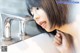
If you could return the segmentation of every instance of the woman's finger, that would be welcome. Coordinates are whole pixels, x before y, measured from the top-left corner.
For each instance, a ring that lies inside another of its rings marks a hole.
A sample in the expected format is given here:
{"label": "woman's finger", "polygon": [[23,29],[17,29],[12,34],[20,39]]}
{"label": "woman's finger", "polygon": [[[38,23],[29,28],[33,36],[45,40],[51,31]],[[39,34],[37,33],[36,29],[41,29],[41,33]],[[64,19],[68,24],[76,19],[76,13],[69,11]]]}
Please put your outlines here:
{"label": "woman's finger", "polygon": [[60,38],[54,38],[54,43],[58,45],[62,44],[62,42],[58,39]]}
{"label": "woman's finger", "polygon": [[60,42],[62,42],[62,39],[59,34],[56,34],[55,39],[56,39]]}

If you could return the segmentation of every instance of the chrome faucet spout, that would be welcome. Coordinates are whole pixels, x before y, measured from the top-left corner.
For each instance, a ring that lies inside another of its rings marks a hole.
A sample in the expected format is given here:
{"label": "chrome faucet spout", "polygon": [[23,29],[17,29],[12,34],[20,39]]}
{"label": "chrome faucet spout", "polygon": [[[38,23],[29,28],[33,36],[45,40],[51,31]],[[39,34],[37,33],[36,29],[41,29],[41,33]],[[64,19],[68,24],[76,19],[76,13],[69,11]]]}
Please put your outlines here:
{"label": "chrome faucet spout", "polygon": [[7,18],[4,23],[4,36],[5,40],[11,40],[11,20],[8,18]]}

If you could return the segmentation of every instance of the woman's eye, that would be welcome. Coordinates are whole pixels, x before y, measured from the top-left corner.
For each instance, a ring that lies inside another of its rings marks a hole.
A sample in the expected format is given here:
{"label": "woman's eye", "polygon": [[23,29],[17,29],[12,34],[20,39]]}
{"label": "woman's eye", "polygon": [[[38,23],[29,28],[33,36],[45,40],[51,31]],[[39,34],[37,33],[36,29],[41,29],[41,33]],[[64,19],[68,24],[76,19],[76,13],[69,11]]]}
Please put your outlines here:
{"label": "woman's eye", "polygon": [[39,10],[38,6],[36,9]]}
{"label": "woman's eye", "polygon": [[35,15],[32,14],[30,9],[28,9],[28,13],[33,17]]}

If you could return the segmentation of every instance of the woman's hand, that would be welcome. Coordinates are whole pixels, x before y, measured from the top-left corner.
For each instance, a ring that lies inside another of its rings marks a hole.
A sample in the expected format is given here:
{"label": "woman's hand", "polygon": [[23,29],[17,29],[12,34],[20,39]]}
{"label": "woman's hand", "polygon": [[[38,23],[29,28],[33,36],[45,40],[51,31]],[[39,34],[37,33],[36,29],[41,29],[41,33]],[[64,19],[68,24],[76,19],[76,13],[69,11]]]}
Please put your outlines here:
{"label": "woman's hand", "polygon": [[61,53],[72,53],[72,45],[73,43],[71,35],[68,34],[60,31],[57,31],[57,35],[56,33],[54,40],[54,43],[56,47],[60,52]]}

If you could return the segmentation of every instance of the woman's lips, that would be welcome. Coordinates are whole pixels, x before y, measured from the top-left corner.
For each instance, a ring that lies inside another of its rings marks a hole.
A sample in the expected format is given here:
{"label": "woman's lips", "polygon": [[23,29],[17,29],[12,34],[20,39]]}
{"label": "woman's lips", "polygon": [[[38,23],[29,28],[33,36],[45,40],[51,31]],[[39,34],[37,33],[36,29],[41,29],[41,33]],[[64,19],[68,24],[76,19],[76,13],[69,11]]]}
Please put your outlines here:
{"label": "woman's lips", "polygon": [[42,23],[40,26],[45,29],[46,25],[46,22],[45,21],[43,22]]}

